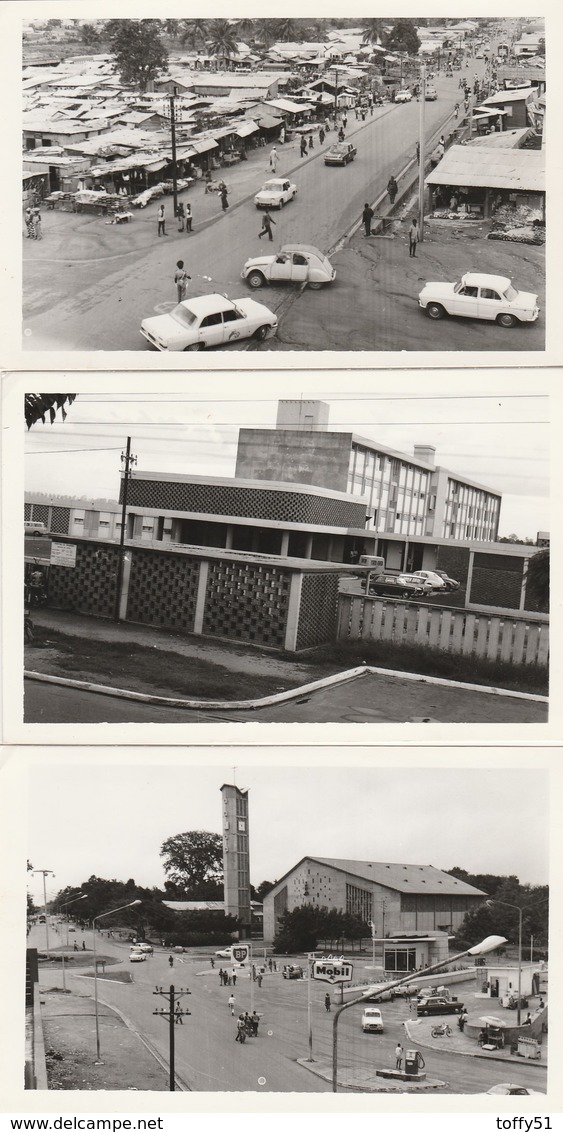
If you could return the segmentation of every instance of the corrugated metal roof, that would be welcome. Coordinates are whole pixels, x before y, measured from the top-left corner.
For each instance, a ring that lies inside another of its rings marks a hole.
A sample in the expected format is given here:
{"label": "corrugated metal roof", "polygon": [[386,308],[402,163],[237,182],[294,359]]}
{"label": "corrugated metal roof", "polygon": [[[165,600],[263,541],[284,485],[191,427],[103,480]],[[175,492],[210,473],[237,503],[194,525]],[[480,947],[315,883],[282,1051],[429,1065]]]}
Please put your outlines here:
{"label": "corrugated metal roof", "polygon": [[444,894],[451,895],[483,896],[487,893],[432,866],[375,862],[330,858],[314,857],[305,858],[350,874],[364,880],[371,881],[399,892]]}
{"label": "corrugated metal roof", "polygon": [[454,145],[447,151],[437,167],[426,178],[425,184],[452,185],[462,187],[480,187],[539,192],[545,192],[545,156],[543,151],[536,151],[516,149],[502,149],[494,150],[469,146]]}

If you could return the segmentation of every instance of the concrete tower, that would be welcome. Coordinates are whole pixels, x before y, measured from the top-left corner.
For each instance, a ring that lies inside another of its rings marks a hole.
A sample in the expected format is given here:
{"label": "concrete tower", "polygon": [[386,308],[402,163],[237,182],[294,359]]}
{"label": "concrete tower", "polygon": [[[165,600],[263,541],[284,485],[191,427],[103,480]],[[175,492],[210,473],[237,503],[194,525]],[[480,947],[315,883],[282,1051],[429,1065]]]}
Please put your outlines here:
{"label": "concrete tower", "polygon": [[222,810],[225,914],[237,917],[241,923],[241,938],[250,938],[251,915],[250,892],[248,794],[234,785],[226,784],[221,787],[222,799]]}

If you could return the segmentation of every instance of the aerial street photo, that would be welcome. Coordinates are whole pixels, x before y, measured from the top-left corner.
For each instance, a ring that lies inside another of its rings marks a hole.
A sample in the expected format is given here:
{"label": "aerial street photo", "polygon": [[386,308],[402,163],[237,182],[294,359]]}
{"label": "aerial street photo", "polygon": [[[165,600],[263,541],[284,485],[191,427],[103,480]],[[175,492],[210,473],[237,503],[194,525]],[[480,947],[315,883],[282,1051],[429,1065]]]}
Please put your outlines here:
{"label": "aerial street photo", "polygon": [[233,356],[242,351],[518,352],[545,351],[545,31],[543,18],[213,19],[23,19],[23,203],[23,350],[136,352],[154,364],[151,354],[209,350]]}
{"label": "aerial street photo", "polygon": [[[366,378],[364,391],[277,399],[259,382],[255,397],[230,392],[218,398],[186,394],[179,376],[177,393],[139,393],[138,379],[121,393],[26,394],[24,538],[24,568],[14,580],[14,600],[25,598],[24,724],[176,723],[546,724],[548,717],[549,629],[549,402],[537,378],[470,372],[455,394],[448,374],[424,393],[417,375],[402,375],[400,395],[395,378]],[[23,394],[14,401],[22,430]]]}
{"label": "aerial street photo", "polygon": [[[508,1112],[512,1096],[548,1103],[549,907],[548,823],[549,775],[537,750],[528,752],[535,766],[487,767],[480,752],[470,749],[473,767],[424,766],[424,749],[415,766],[310,766],[304,749],[302,766],[226,767],[147,762],[147,751],[133,765],[120,758],[90,764],[73,750],[72,762],[34,763],[29,773],[28,818],[25,1081],[27,1091],[139,1090],[219,1093],[380,1095],[434,1099],[469,1094],[488,1103],[490,1111]],[[24,980],[14,1005],[21,1017]],[[455,805],[456,821],[442,820]],[[17,882],[25,890],[25,864]]]}

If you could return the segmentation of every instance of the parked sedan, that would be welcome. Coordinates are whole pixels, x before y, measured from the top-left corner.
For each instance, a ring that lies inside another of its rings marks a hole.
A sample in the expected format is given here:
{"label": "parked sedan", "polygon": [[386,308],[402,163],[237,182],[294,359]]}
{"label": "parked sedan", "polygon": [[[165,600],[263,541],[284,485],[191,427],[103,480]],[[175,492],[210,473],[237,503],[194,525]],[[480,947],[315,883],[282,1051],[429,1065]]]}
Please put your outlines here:
{"label": "parked sedan", "polygon": [[215,952],[216,957],[226,959],[230,959],[232,956],[231,946],[224,948]]}
{"label": "parked sedan", "polygon": [[460,1014],[464,1009],[464,1004],[455,999],[450,999],[439,996],[429,996],[419,1001],[416,1008],[418,1016],[442,1014]]}
{"label": "parked sedan", "polygon": [[412,94],[410,90],[398,90],[395,96],[395,103],[404,103],[412,101]]}
{"label": "parked sedan", "polygon": [[283,246],[277,255],[257,257],[247,260],[241,273],[241,278],[246,279],[252,288],[259,288],[266,283],[283,282],[307,283],[311,289],[318,289],[325,284],[334,281],[336,271],[326,256],[317,247],[301,244],[289,244]]}
{"label": "parked sedan", "polygon": [[256,207],[261,208],[277,208],[281,210],[286,203],[293,200],[297,194],[297,186],[293,183],[286,179],[271,179],[266,181],[259,192],[255,195],[254,200]]}
{"label": "parked sedan", "polygon": [[325,153],[324,160],[325,165],[345,166],[354,159],[357,153],[357,149],[351,143],[345,142],[334,143]]}
{"label": "parked sedan", "polygon": [[441,570],[435,570],[436,573],[444,582],[446,590],[453,591],[459,589],[461,584],[460,582],[448,576],[447,573]]}
{"label": "parked sedan", "polygon": [[443,578],[439,574],[438,572],[420,569],[412,572],[410,576],[414,580],[418,579],[426,584],[433,589],[446,589],[446,584]]}
{"label": "parked sedan", "polygon": [[392,575],[376,575],[371,578],[369,589],[370,594],[399,597],[414,598],[422,596],[424,592],[424,587],[419,583],[412,582],[407,576],[403,575],[394,576]]}
{"label": "parked sedan", "polygon": [[507,277],[470,272],[465,274],[456,283],[440,282],[427,282],[419,295],[419,306],[424,309],[429,317],[436,320],[442,318],[446,314],[495,321],[503,327],[511,327],[520,322],[533,322],[539,317],[539,311],[536,294],[518,291]]}
{"label": "parked sedan", "polygon": [[482,1095],[505,1096],[511,1096],[516,1095],[520,1096],[539,1095],[546,1095],[537,1090],[532,1090],[526,1087],[509,1083],[501,1083],[492,1087]]}
{"label": "parked sedan", "polygon": [[145,319],[141,324],[141,333],[150,345],[161,351],[176,351],[201,350],[207,347],[220,346],[239,339],[253,337],[262,340],[275,334],[278,326],[277,317],[266,307],[247,297],[233,301],[220,294],[210,294],[182,301],[169,313]]}

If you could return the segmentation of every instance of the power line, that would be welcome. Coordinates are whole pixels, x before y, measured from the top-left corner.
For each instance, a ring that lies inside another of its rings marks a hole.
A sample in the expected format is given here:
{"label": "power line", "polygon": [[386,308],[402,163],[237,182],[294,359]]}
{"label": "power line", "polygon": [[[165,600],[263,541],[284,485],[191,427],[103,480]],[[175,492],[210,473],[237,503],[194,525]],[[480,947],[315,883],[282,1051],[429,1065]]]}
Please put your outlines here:
{"label": "power line", "polygon": [[40,456],[58,454],[71,454],[89,452],[104,452],[119,451],[122,446],[117,447],[105,448],[90,448],[72,449],[60,450],[44,451],[28,452],[26,456],[42,455]]}
{"label": "power line", "polygon": [[[414,420],[388,421],[337,421],[325,430],[312,430],[321,435],[335,431],[359,428],[378,428],[416,426],[427,428],[436,428],[446,426],[480,426],[491,425],[495,427],[504,427],[508,425],[528,426],[533,425],[547,425],[551,422],[547,419],[536,419],[525,418],[513,420],[448,420],[436,419],[429,421]],[[109,420],[99,420],[93,421],[79,420],[74,423],[83,427],[118,427],[123,429],[168,427],[181,428],[235,428],[248,427],[256,429],[261,428],[276,432],[276,426],[269,421],[265,422],[247,421],[189,421],[183,422],[162,420],[145,422],[134,420],[113,421]],[[69,431],[68,424],[64,426],[65,433]],[[289,429],[285,431],[306,431],[295,429]],[[54,435],[59,435],[58,430],[54,430]]]}

